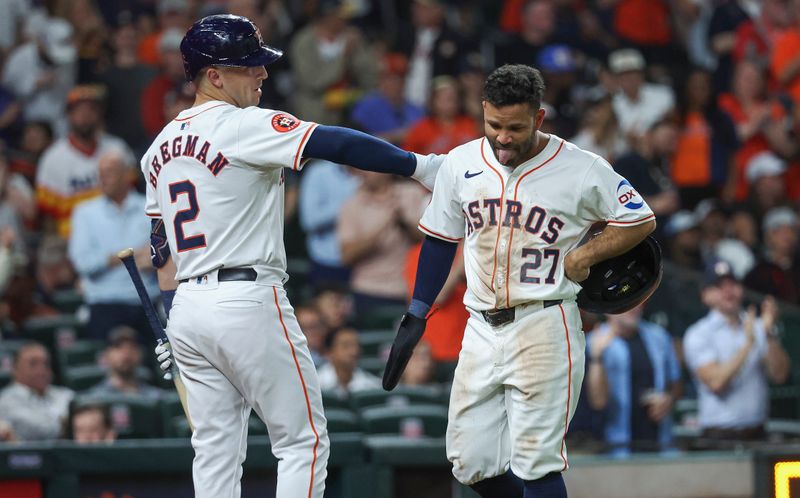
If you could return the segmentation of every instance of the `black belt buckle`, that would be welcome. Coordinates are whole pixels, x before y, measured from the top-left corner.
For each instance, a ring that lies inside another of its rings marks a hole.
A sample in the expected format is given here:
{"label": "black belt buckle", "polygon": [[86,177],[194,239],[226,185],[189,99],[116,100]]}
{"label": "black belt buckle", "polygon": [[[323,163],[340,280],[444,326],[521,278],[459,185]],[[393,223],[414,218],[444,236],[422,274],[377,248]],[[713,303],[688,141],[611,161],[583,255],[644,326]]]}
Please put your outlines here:
{"label": "black belt buckle", "polygon": [[[217,277],[217,281],[221,282],[232,281],[256,281],[257,277],[257,273],[255,269],[250,267],[244,268],[223,268],[218,270]],[[180,281],[180,283],[185,283],[192,279],[185,279]]]}
{"label": "black belt buckle", "polygon": [[510,308],[495,310],[490,310],[482,311],[482,314],[486,322],[493,327],[498,327],[510,322],[513,322],[515,318],[515,308]]}
{"label": "black belt buckle", "polygon": [[[515,307],[509,308],[495,310],[487,310],[481,312],[486,322],[493,327],[498,327],[515,320]],[[557,300],[547,300],[543,301],[543,309],[561,304],[563,300],[559,299]]]}

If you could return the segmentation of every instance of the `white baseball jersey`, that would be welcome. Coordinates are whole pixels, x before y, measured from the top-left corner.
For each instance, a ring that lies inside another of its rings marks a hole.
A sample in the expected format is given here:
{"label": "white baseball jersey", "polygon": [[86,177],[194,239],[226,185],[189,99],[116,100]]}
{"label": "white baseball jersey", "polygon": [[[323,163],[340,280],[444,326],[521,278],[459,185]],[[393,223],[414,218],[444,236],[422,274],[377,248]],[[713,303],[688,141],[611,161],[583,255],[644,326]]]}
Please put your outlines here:
{"label": "white baseball jersey", "polygon": [[285,250],[283,244],[284,168],[302,169],[302,153],[315,124],[301,121],[286,113],[253,107],[243,109],[221,101],[211,101],[184,111],[163,129],[142,159],[141,167],[147,182],[146,211],[149,216],[163,218],[178,280],[199,276],[221,267],[253,267],[270,282],[281,283],[287,279]]}
{"label": "white baseball jersey", "polygon": [[530,301],[574,299],[581,286],[565,277],[563,263],[566,254],[580,242],[594,223],[605,220],[609,225],[632,226],[654,219],[653,212],[627,180],[617,174],[605,160],[551,134],[542,152],[514,169],[501,165],[496,159],[486,138],[477,139],[452,150],[438,173],[432,200],[418,226],[425,234],[453,242],[465,237],[464,256],[468,288],[464,300],[466,307],[478,310],[513,307]]}

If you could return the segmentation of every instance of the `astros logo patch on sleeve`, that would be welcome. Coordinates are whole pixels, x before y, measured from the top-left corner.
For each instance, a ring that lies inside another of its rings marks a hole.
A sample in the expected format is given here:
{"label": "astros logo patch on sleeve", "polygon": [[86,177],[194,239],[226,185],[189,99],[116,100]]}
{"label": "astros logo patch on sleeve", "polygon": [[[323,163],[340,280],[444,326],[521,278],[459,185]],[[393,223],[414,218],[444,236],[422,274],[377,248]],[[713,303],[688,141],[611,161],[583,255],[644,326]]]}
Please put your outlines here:
{"label": "astros logo patch on sleeve", "polygon": [[617,191],[617,197],[620,204],[629,209],[633,210],[641,208],[644,204],[643,199],[627,180],[623,180],[618,184]]}
{"label": "astros logo patch on sleeve", "polygon": [[279,113],[273,116],[271,123],[276,132],[282,133],[290,131],[295,129],[300,125],[300,121],[294,117],[290,115],[282,113]]}

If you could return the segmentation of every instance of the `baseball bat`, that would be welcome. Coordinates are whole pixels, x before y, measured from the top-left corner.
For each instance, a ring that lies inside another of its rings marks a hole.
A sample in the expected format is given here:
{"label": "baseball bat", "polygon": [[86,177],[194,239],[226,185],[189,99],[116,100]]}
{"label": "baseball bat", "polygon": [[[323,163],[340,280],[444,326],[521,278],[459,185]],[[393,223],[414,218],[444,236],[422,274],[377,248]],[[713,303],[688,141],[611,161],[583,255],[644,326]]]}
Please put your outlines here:
{"label": "baseball bat", "polygon": [[[156,338],[159,345],[165,345],[170,348],[169,341],[152,302],[147,292],[137,267],[133,256],[134,252],[132,248],[128,248],[119,252],[117,255],[125,267],[135,287],[149,325]],[[171,370],[172,378],[179,396],[182,407],[190,427],[193,432],[194,428],[188,410],[186,390],[178,371],[177,366],[173,358]]]}

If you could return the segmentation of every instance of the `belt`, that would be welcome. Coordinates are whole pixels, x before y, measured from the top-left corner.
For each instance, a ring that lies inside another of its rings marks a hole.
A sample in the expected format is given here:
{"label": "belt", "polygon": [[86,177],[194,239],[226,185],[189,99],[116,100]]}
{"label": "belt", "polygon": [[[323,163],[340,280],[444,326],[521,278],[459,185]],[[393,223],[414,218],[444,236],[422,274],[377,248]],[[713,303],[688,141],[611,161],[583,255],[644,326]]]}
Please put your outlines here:
{"label": "belt", "polygon": [[[515,311],[516,307],[502,309],[481,311],[481,313],[488,324],[494,327],[498,327],[507,323],[515,321]],[[546,308],[558,305],[562,303],[561,299],[557,300],[546,300],[541,303],[543,303],[542,308]]]}
{"label": "belt", "polygon": [[[222,268],[217,271],[217,281],[221,282],[228,281],[255,281],[257,278],[257,273],[255,269],[247,267],[248,268]],[[180,281],[180,283],[187,283],[190,279],[185,279]]]}

